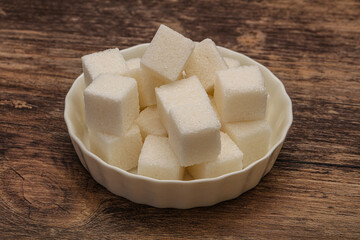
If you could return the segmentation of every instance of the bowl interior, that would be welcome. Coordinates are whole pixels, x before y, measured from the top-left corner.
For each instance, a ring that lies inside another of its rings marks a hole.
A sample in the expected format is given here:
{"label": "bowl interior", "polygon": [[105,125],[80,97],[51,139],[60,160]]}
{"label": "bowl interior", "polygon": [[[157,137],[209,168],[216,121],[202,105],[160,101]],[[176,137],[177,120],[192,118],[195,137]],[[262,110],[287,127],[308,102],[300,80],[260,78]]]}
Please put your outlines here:
{"label": "bowl interior", "polygon": [[[229,57],[239,60],[241,65],[259,65],[265,80],[265,85],[269,93],[267,105],[266,118],[272,129],[272,135],[270,143],[270,147],[267,155],[255,162],[249,165],[245,170],[260,161],[273,152],[276,147],[282,144],[291,125],[292,121],[292,104],[290,99],[285,90],[284,86],[278,78],[262,65],[244,55],[219,46],[218,48],[223,57]],[[80,146],[89,151],[88,133],[85,120],[83,93],[85,86],[83,75],[81,75],[73,84],[66,98],[65,105],[65,120],[67,124],[69,132],[72,137]],[[143,44],[120,51],[126,60],[142,56],[147,48],[148,44]],[[134,175],[130,172],[129,174]]]}

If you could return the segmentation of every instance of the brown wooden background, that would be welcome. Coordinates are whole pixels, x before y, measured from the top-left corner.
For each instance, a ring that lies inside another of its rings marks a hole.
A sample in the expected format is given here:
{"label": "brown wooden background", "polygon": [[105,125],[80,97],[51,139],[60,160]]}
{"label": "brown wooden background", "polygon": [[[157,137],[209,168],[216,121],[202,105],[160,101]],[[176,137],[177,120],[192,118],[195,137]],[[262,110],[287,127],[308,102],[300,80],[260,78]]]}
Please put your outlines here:
{"label": "brown wooden background", "polygon": [[[103,239],[125,238],[132,239],[206,238],[285,239],[289,238],[360,239],[360,1],[354,1],[235,1],[173,1],[161,2],[139,1],[36,1],[0,0],[0,239],[51,238],[73,239],[80,238]],[[293,102],[294,122],[285,144],[273,169],[256,188],[235,199],[209,207],[186,210],[160,209],[136,204],[112,194],[95,182],[81,165],[71,144],[63,118],[64,98],[73,81],[82,72],[80,59],[82,55],[112,47],[125,48],[150,41],[160,23],[164,23],[194,40],[199,41],[207,37],[212,38],[217,44],[248,55],[268,67],[282,80]]]}

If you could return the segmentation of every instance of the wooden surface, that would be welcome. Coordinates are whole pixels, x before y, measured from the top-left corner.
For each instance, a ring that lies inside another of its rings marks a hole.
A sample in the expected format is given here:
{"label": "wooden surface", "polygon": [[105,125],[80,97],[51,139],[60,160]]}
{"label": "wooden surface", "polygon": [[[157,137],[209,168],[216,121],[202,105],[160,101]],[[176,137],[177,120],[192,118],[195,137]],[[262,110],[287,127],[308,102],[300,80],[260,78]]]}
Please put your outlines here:
{"label": "wooden surface", "polygon": [[[132,239],[206,238],[283,239],[293,238],[340,239],[360,239],[360,1],[348,1],[224,1],[151,2],[145,1],[34,1],[0,0],[0,214],[0,239],[45,238],[76,239],[80,238],[101,239],[127,238]],[[164,23],[196,41],[209,37],[219,45],[246,54],[268,67],[282,80],[293,102],[294,122],[279,157],[272,170],[256,188],[235,199],[209,207],[186,210],[160,209],[136,204],[110,193],[94,181],[80,163],[70,141],[63,118],[64,98],[75,78],[82,72],[80,56],[111,47],[125,48],[150,41],[160,23]]]}

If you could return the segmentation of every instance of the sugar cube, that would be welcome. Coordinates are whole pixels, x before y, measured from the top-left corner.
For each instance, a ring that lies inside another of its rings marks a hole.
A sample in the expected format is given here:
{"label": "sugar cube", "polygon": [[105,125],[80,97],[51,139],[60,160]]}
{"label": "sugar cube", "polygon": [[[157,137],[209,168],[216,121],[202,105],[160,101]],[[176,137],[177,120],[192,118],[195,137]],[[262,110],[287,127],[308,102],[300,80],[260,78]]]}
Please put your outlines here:
{"label": "sugar cube", "polygon": [[157,31],[155,35],[147,49],[144,54],[141,60],[141,65],[146,72],[165,82],[172,82],[179,79],[186,64],[193,50],[194,46],[193,41],[187,38],[166,26],[162,24]]}
{"label": "sugar cube", "polygon": [[209,96],[210,102],[211,105],[216,114],[216,115],[221,123],[223,127],[223,123],[220,116],[218,111],[216,105],[214,98],[211,96]]}
{"label": "sugar cube", "polygon": [[214,161],[217,157],[221,150],[220,137],[220,131],[221,125],[214,111],[211,106],[209,101],[201,102],[190,104],[176,106],[171,109],[168,116],[169,122],[169,127],[168,131],[170,144],[175,154],[179,159],[180,165],[185,167],[200,163]]}
{"label": "sugar cube", "polygon": [[107,49],[107,50],[86,55],[82,57],[82,65],[86,86],[90,85],[94,80],[98,76],[102,73],[123,73],[129,70],[124,59],[118,48],[113,49]]}
{"label": "sugar cube", "polygon": [[151,135],[167,137],[167,132],[161,122],[159,114],[156,106],[150,106],[141,111],[138,118],[136,119],[136,123],[137,123],[140,129],[141,134],[144,140],[146,136]]}
{"label": "sugar cube", "polygon": [[131,169],[137,166],[139,156],[142,146],[142,140],[139,128],[135,123],[124,135],[120,136],[116,136],[110,135],[95,131],[89,130],[90,148],[93,153],[97,155],[103,160],[111,165],[118,167],[122,169],[127,170]]}
{"label": "sugar cube", "polygon": [[229,69],[230,68],[235,68],[240,66],[240,62],[236,59],[228,57],[223,57],[223,58],[226,63]]}
{"label": "sugar cube", "polygon": [[220,54],[214,42],[210,39],[206,39],[195,45],[195,47],[191,55],[185,68],[186,76],[192,76],[196,75],[207,92],[209,93],[213,92],[215,79],[216,79],[216,71],[224,70],[228,68],[224,60]]}
{"label": "sugar cube", "polygon": [[217,78],[215,82],[215,87],[214,98],[220,115],[223,122],[233,122],[249,120],[256,120],[263,119],[265,115],[267,99],[268,95],[264,84],[264,80],[260,70],[257,66],[243,66],[239,67],[217,72]]}
{"label": "sugar cube", "polygon": [[221,140],[221,151],[216,160],[211,162],[208,162],[191,166],[187,168],[187,169],[194,178],[206,178],[217,177],[230,172],[241,170],[243,165],[242,161],[243,157],[243,153],[242,152],[226,133],[220,132]]}
{"label": "sugar cube", "polygon": [[122,76],[118,74],[101,74],[85,89],[84,94],[86,121],[87,125],[91,130],[119,136],[124,134],[131,126],[139,114],[139,101],[136,81],[132,78]]}
{"label": "sugar cube", "polygon": [[129,70],[130,71],[134,69],[136,69],[140,68],[140,60],[142,59],[138,58],[132,58],[128,60],[126,60],[126,64]]}
{"label": "sugar cube", "polygon": [[168,139],[169,138],[149,135],[146,138],[140,154],[138,165],[138,174],[154,178],[161,180],[182,180],[184,173],[184,167],[180,166],[179,162],[172,150],[169,143]]}
{"label": "sugar cube", "polygon": [[168,116],[170,109],[180,105],[192,104],[198,102],[204,102],[209,101],[208,97],[198,78],[196,76],[192,76],[192,77],[174,82],[174,83],[163,85],[155,89],[156,96],[157,102],[157,108],[162,122],[165,128],[168,129]]}
{"label": "sugar cube", "polygon": [[151,106],[156,104],[155,89],[155,87],[158,87],[164,84],[164,82],[151,75],[147,75],[144,71],[140,66],[140,58],[135,58],[131,59],[126,62],[130,70],[122,75],[130,77],[136,79],[138,86],[139,97],[139,101],[140,107],[145,108],[143,107]]}
{"label": "sugar cube", "polygon": [[223,129],[231,138],[237,145],[244,155],[243,162],[244,167],[248,166],[248,165],[266,155],[269,148],[270,138],[271,132],[271,128],[267,121],[264,119],[262,120],[250,121],[246,121],[230,123],[223,124]]}

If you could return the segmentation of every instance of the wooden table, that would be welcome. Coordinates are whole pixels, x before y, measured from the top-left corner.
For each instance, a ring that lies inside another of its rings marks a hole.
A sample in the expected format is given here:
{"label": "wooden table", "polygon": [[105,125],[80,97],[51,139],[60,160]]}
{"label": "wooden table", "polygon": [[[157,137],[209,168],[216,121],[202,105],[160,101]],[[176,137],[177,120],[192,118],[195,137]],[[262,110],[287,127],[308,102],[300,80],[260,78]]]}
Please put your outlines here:
{"label": "wooden table", "polygon": [[[125,238],[132,239],[208,238],[283,239],[293,238],[340,239],[360,239],[360,1],[251,1],[191,1],[187,2],[109,1],[24,1],[0,0],[0,225],[0,239],[30,238],[103,239]],[[113,47],[124,48],[150,41],[160,23],[164,23],[197,42],[207,37],[213,39],[217,44],[248,55],[268,67],[282,80],[293,102],[294,122],[279,157],[272,170],[257,187],[235,199],[209,207],[186,210],[160,209],[136,204],[110,193],[95,181],[81,165],[70,141],[63,118],[65,96],[75,78],[82,72],[80,56]]]}

